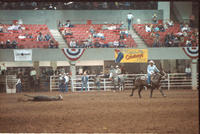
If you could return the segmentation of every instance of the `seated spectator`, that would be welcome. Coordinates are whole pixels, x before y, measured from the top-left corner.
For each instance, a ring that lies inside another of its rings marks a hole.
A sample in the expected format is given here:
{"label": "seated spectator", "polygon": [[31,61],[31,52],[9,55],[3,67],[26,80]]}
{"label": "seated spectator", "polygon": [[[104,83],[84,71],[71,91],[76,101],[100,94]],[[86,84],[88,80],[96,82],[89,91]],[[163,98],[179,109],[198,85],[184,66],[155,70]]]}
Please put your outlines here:
{"label": "seated spectator", "polygon": [[123,40],[119,40],[119,47],[122,48],[126,47],[126,45],[124,41]]}
{"label": "seated spectator", "polygon": [[11,43],[9,39],[6,41],[6,48],[11,48]]}
{"label": "seated spectator", "polygon": [[96,34],[94,32],[93,36],[94,38],[97,37],[98,38],[105,39],[104,34],[100,32]]}
{"label": "seated spectator", "polygon": [[91,35],[90,34],[87,40],[87,41],[89,44],[88,48],[89,47],[92,47],[93,43],[92,45],[93,39]]}
{"label": "seated spectator", "polygon": [[154,42],[152,46],[155,47],[161,47],[161,44],[158,38],[154,38]]}
{"label": "seated spectator", "polygon": [[8,30],[20,30],[22,28],[20,27],[22,26],[18,25],[13,24],[12,26],[8,27]]}
{"label": "seated spectator", "polygon": [[160,30],[158,26],[155,26],[154,31],[154,32],[158,32]]}
{"label": "seated spectator", "polygon": [[44,38],[41,32],[40,32],[38,36],[37,37],[37,41],[43,41],[44,39]]}
{"label": "seated spectator", "polygon": [[190,38],[188,38],[185,45],[188,47],[191,47],[192,46],[192,42]]}
{"label": "seated spectator", "polygon": [[0,49],[4,48],[4,42],[2,40],[0,43]]}
{"label": "seated spectator", "polygon": [[125,26],[123,21],[121,21],[121,25],[120,25],[119,29],[126,29],[128,27]]}
{"label": "seated spectator", "polygon": [[25,34],[26,38],[30,39],[34,38],[33,37],[32,33],[28,33],[30,34]]}
{"label": "seated spectator", "polygon": [[88,40],[85,40],[83,43],[83,44],[85,48],[89,48],[90,46],[90,44]]}
{"label": "seated spectator", "polygon": [[155,12],[153,16],[152,15],[152,20],[153,24],[156,24],[157,22],[157,14]]}
{"label": "seated spectator", "polygon": [[95,40],[94,45],[95,49],[96,48],[102,47],[101,46],[98,40]]}
{"label": "seated spectator", "polygon": [[159,27],[160,32],[165,32],[164,26],[161,24],[157,27]]}
{"label": "seated spectator", "polygon": [[108,29],[107,25],[103,25],[101,29],[103,30],[107,30]]}
{"label": "seated spectator", "polygon": [[77,44],[75,40],[76,39],[72,39],[70,42],[70,47],[72,48],[76,48],[77,46]]}
{"label": "seated spectator", "polygon": [[160,38],[160,34],[157,32],[156,31],[155,38],[159,39]]}
{"label": "seated spectator", "polygon": [[4,32],[3,27],[4,26],[0,25],[0,33],[3,33]]}
{"label": "seated spectator", "polygon": [[73,35],[73,31],[72,33],[71,29],[66,30],[65,28],[64,33],[64,35]]}
{"label": "seated spectator", "polygon": [[19,35],[18,38],[21,39],[25,39],[27,37],[24,35]]}
{"label": "seated spectator", "polygon": [[106,28],[109,30],[116,30],[118,28],[114,25],[112,25]]}
{"label": "seated spectator", "polygon": [[13,40],[15,41],[12,41],[11,46],[11,48],[15,48],[13,49],[17,48],[17,43],[18,45],[17,41]]}
{"label": "seated spectator", "polygon": [[181,31],[184,32],[185,31],[190,32],[190,29],[187,23],[186,25],[182,27]]}
{"label": "seated spectator", "polygon": [[70,20],[67,20],[65,26],[63,27],[74,27],[74,25],[72,25]]}
{"label": "seated spectator", "polygon": [[45,36],[45,40],[48,41],[51,39],[51,36],[48,32]]}
{"label": "seated spectator", "polygon": [[120,45],[118,40],[115,40],[113,43],[113,47],[117,48],[118,46],[119,48],[119,44]]}
{"label": "seated spectator", "polygon": [[168,20],[167,23],[169,27],[173,27],[174,26],[174,22],[172,20]]}
{"label": "seated spectator", "polygon": [[92,35],[95,31],[93,27],[92,25],[89,30],[91,33]]}
{"label": "seated spectator", "polygon": [[151,32],[151,29],[149,25],[145,25],[145,31],[147,32]]}
{"label": "seated spectator", "polygon": [[164,25],[164,28],[165,30],[168,29],[168,25],[167,21]]}
{"label": "seated spectator", "polygon": [[173,43],[173,47],[178,47],[180,42],[181,41],[177,38],[179,37],[175,37]]}
{"label": "seated spectator", "polygon": [[99,43],[101,47],[106,48],[104,47],[108,48],[109,47],[107,43],[105,41],[101,40],[100,39]]}
{"label": "seated spectator", "polygon": [[126,35],[127,38],[128,36],[128,30],[122,30],[124,31],[120,31],[120,34]]}
{"label": "seated spectator", "polygon": [[54,48],[55,46],[55,44],[53,40],[50,40],[49,43],[49,48]]}

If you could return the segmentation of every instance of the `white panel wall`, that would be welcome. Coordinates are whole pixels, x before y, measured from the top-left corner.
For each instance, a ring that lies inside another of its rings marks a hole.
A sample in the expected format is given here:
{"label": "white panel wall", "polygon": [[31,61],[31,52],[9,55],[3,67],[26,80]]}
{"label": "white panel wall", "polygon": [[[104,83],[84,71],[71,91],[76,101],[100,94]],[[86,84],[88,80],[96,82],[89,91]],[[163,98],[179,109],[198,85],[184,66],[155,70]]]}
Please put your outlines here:
{"label": "white panel wall", "polygon": [[165,22],[167,20],[170,19],[170,2],[158,2],[158,10],[163,10],[163,18]]}

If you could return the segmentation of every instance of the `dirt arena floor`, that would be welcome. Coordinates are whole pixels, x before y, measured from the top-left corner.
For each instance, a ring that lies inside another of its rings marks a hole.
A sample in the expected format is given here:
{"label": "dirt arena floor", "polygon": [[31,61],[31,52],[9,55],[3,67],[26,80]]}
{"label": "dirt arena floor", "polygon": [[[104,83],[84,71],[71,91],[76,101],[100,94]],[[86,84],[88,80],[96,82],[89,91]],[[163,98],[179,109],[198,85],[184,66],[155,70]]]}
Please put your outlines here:
{"label": "dirt arena floor", "polygon": [[166,99],[162,97],[158,90],[155,91],[151,100],[149,97],[149,91],[142,90],[143,99],[138,99],[137,89],[133,97],[129,96],[131,91],[117,92],[106,92],[102,91],[98,92],[90,92],[62,93],[58,92],[26,93],[32,95],[49,95],[51,96],[61,94],[63,95],[64,99],[63,101],[39,102],[30,102],[32,101],[24,102],[19,100],[27,98],[24,93],[18,94],[6,94],[4,93],[0,94],[0,132],[8,133],[15,132],[15,133],[22,132],[39,132],[52,133],[56,132],[79,133],[81,132],[86,133],[111,133],[147,133],[170,134],[198,134],[199,129],[198,100],[198,91],[186,90],[176,90],[164,91],[167,95]]}

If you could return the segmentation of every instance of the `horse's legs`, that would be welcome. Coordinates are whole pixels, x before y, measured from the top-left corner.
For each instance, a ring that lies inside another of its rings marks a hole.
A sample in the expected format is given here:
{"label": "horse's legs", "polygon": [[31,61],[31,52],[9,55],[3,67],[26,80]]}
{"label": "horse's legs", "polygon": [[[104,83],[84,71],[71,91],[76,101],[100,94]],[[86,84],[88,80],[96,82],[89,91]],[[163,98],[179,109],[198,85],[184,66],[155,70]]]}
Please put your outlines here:
{"label": "horse's legs", "polygon": [[130,96],[133,96],[134,90],[137,88],[132,88],[132,92]]}
{"label": "horse's legs", "polygon": [[138,92],[139,98],[141,98],[141,92],[143,88],[142,86],[140,87],[139,88]]}
{"label": "horse's legs", "polygon": [[163,91],[161,87],[159,87],[159,90],[163,97],[167,97],[166,96]]}
{"label": "horse's legs", "polygon": [[150,93],[150,98],[152,98],[152,96],[154,88],[152,87],[151,86]]}

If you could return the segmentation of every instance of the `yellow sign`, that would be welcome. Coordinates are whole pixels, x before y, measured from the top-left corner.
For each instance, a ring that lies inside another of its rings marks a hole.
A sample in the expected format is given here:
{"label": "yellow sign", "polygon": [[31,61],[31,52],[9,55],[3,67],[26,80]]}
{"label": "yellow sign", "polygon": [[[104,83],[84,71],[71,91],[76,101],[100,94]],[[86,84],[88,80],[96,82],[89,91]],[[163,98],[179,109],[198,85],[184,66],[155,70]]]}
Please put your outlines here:
{"label": "yellow sign", "polygon": [[120,63],[134,63],[132,62],[139,63],[143,63],[148,62],[148,50],[146,49],[115,49],[115,62]]}

